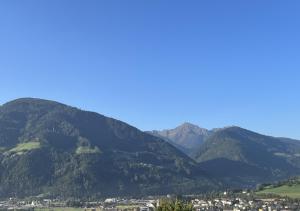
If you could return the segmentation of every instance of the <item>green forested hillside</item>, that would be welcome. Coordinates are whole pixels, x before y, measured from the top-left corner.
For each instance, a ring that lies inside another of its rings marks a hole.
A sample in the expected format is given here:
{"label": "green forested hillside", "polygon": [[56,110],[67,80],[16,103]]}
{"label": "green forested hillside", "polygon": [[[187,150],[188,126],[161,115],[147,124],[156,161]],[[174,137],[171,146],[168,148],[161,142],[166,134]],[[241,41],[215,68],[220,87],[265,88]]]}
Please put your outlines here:
{"label": "green forested hillside", "polygon": [[299,166],[300,158],[300,143],[299,141],[276,138],[259,134],[237,127],[229,127],[217,131],[207,139],[193,156],[199,163],[202,168],[230,184],[235,183],[235,184],[254,185],[258,183],[278,180],[299,174],[300,164]]}
{"label": "green forested hillside", "polygon": [[[103,197],[121,195],[138,195],[177,193],[194,193],[215,190],[221,187],[231,188],[252,187],[260,183],[276,181],[300,174],[300,142],[295,140],[265,136],[237,127],[231,127],[212,131],[198,148],[194,149],[193,160],[175,147],[160,138],[143,132],[125,123],[96,113],[84,111],[52,101],[28,98],[12,101],[0,106],[0,197],[15,196],[31,196],[94,197]],[[192,137],[190,136],[181,136],[177,133],[178,137]]]}
{"label": "green forested hillside", "polygon": [[197,166],[195,162],[174,147],[162,140],[145,133],[120,121],[109,118],[96,113],[84,111],[55,102],[37,99],[26,98],[10,102],[0,107],[0,196],[23,196],[38,195],[70,197],[86,197],[91,196],[96,197],[116,195],[135,195],[158,194],[177,192],[199,192],[216,187]]}
{"label": "green forested hillside", "polygon": [[206,171],[210,176],[215,178],[220,181],[226,186],[230,188],[251,187],[263,182],[270,182],[288,178],[288,177],[300,174],[300,141],[286,138],[277,138],[263,135],[238,127],[228,127],[210,130],[204,129],[192,124],[186,123],[171,130],[153,131],[149,133],[164,139],[185,153],[199,163],[199,167]]}

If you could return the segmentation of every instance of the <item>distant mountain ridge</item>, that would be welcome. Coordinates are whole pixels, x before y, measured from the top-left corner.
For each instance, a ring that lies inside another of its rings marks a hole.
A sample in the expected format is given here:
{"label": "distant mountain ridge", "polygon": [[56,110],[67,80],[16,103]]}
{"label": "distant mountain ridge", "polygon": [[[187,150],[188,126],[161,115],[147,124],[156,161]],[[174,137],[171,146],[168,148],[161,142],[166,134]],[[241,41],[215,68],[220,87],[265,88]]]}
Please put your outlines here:
{"label": "distant mountain ridge", "polygon": [[[152,132],[152,134],[164,138],[199,163],[199,166],[214,177],[226,184],[237,187],[246,186],[251,186],[263,182],[274,181],[283,179],[300,174],[300,141],[286,138],[277,138],[263,135],[235,126],[220,128],[211,130],[201,129],[207,132],[203,134],[194,134],[187,123],[172,130],[165,130],[157,132]],[[187,146],[191,147],[186,149],[181,149]],[[192,128],[199,128],[193,125]],[[191,135],[194,139],[191,141]]]}
{"label": "distant mountain ridge", "polygon": [[212,131],[200,127],[191,123],[186,122],[181,125],[173,129],[168,129],[159,131],[157,130],[149,131],[147,132],[155,136],[162,138],[170,143],[182,151],[189,155],[192,154],[195,149],[199,148],[201,144],[205,141],[208,136],[212,134]]}

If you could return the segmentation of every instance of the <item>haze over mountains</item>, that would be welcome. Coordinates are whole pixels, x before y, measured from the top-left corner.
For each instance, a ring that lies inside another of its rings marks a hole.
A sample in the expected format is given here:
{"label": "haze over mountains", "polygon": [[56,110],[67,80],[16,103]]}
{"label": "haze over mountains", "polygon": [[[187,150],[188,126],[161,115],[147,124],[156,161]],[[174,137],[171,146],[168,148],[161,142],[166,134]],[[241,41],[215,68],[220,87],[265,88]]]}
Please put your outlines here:
{"label": "haze over mountains", "polygon": [[37,196],[35,195],[70,197],[101,197],[127,195],[133,195],[138,196],[151,194],[182,193],[196,193],[231,188],[252,187],[259,183],[278,180],[300,174],[300,142],[296,140],[266,136],[237,127],[230,127],[214,130],[207,130],[188,123],[171,130],[144,132],[123,122],[92,112],[84,111],[59,103],[42,99],[25,98],[12,101],[0,106],[0,197],[17,196]]}

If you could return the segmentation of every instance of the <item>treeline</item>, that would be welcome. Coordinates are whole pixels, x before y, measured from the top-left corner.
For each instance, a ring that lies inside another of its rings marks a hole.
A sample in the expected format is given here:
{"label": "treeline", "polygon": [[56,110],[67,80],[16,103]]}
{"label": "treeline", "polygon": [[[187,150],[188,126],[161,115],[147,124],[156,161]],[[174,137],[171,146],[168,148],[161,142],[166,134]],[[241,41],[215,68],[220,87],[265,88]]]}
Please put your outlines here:
{"label": "treeline", "polygon": [[259,184],[256,188],[257,191],[260,191],[265,189],[266,188],[274,188],[279,187],[284,185],[288,186],[299,185],[300,183],[300,177],[293,177],[291,178],[286,180],[280,181],[273,183],[269,183]]}

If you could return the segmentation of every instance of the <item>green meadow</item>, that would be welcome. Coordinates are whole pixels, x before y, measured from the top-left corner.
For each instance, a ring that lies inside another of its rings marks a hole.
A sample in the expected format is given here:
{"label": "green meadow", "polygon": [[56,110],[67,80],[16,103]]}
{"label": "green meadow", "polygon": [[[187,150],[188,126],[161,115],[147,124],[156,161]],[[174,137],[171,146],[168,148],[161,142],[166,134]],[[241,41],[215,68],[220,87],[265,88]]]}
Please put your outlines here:
{"label": "green meadow", "polygon": [[20,154],[25,152],[28,151],[40,148],[41,146],[40,142],[33,141],[31,142],[21,143],[19,144],[15,147],[9,150],[10,152],[14,153],[18,153]]}
{"label": "green meadow", "polygon": [[[64,207],[59,207],[55,208],[35,208],[34,211],[89,211],[92,209],[88,208],[80,208]],[[96,209],[97,211],[101,209]]]}
{"label": "green meadow", "polygon": [[286,196],[292,198],[300,198],[300,184],[295,184],[290,186],[288,185],[283,185],[278,187],[274,187],[270,186],[267,187],[263,190],[256,193],[258,194],[274,194],[285,197]]}

